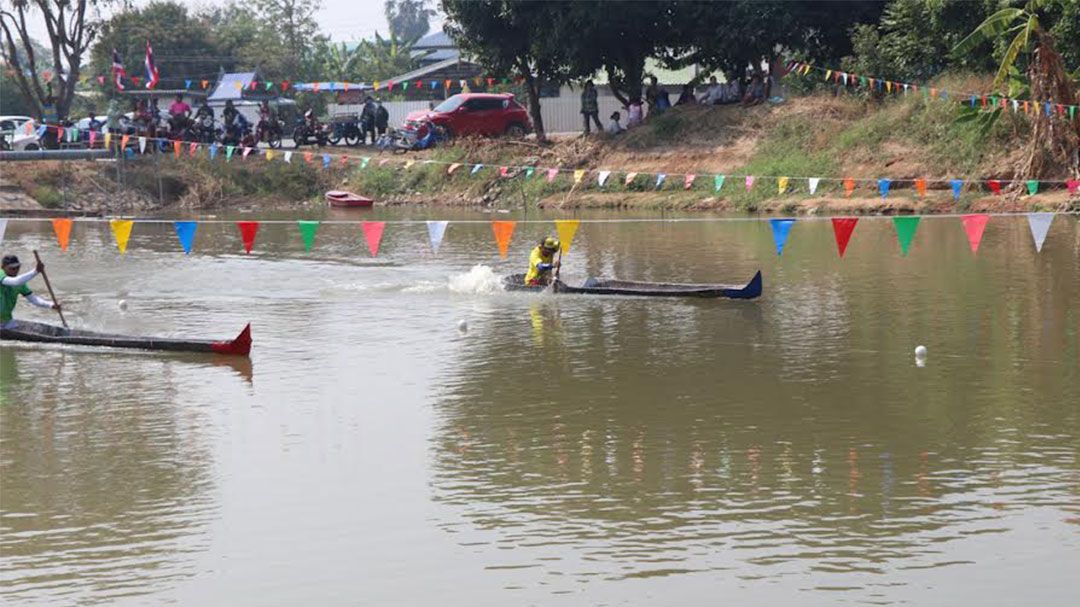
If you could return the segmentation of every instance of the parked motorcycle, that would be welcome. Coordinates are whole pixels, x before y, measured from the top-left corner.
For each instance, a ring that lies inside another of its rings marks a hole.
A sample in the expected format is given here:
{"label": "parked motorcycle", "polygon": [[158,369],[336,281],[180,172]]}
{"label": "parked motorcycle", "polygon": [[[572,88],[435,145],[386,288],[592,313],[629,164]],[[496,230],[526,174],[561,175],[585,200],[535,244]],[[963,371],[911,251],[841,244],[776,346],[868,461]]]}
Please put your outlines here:
{"label": "parked motorcycle", "polygon": [[255,129],[255,140],[257,145],[260,142],[266,142],[270,148],[276,149],[281,147],[284,127],[283,123],[279,120],[275,119],[261,119]]}
{"label": "parked motorcycle", "polygon": [[215,142],[218,138],[219,134],[219,130],[215,123],[214,118],[205,114],[196,118],[193,130],[193,136],[195,141],[204,144],[210,144]]}
{"label": "parked motorcycle", "polygon": [[317,122],[313,125],[306,122],[302,122],[293,130],[293,137],[294,147],[298,148],[303,145],[315,144],[322,146],[327,145],[329,132],[326,126]]}
{"label": "parked motorcycle", "polygon": [[359,144],[362,138],[362,133],[356,116],[339,116],[331,123],[329,133],[327,139],[331,145],[337,145],[343,138],[347,146],[354,147]]}

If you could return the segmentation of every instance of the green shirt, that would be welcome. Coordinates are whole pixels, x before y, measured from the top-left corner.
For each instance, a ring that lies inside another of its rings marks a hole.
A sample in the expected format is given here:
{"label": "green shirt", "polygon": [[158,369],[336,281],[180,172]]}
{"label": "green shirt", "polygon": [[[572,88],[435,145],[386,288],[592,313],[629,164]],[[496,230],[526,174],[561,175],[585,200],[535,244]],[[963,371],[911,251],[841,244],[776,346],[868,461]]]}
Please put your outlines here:
{"label": "green shirt", "polygon": [[28,296],[32,294],[31,288],[24,284],[16,287],[0,285],[0,324],[5,324],[13,319],[13,311],[17,302],[18,295]]}

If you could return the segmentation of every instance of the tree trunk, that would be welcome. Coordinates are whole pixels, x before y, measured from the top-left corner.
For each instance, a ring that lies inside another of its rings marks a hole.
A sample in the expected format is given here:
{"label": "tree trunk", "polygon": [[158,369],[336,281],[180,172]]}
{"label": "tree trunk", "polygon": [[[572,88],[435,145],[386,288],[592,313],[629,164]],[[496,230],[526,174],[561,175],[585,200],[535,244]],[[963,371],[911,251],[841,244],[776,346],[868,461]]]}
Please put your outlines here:
{"label": "tree trunk", "polygon": [[526,61],[519,59],[517,66],[525,81],[528,100],[528,109],[533,125],[534,132],[536,133],[537,141],[541,143],[546,142],[546,134],[543,122],[540,100],[540,82],[538,78],[534,76]]}

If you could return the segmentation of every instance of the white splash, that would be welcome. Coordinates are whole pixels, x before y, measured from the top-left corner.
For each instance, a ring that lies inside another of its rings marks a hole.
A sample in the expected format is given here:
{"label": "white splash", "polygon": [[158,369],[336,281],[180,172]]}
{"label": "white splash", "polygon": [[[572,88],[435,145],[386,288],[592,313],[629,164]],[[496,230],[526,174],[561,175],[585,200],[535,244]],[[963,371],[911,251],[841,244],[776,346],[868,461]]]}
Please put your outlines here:
{"label": "white splash", "polygon": [[502,290],[502,278],[494,273],[491,267],[484,265],[475,265],[467,273],[450,276],[448,286],[451,292],[460,293],[490,293]]}

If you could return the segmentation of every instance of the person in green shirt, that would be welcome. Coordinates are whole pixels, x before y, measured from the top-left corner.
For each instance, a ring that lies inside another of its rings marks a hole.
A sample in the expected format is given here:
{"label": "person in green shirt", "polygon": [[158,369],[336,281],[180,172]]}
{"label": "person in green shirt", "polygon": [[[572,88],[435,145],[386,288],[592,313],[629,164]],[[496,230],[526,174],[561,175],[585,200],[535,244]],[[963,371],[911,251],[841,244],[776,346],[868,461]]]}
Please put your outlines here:
{"label": "person in green shirt", "polygon": [[19,295],[23,295],[29,303],[37,307],[44,308],[60,309],[60,305],[33,294],[26,283],[44,271],[44,263],[38,262],[36,268],[20,275],[19,271],[21,266],[19,259],[14,255],[8,255],[3,257],[1,262],[3,274],[0,278],[0,328],[10,329],[15,327],[16,322],[13,318],[13,311],[16,305]]}

